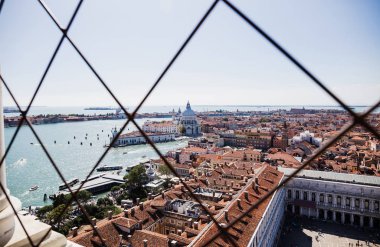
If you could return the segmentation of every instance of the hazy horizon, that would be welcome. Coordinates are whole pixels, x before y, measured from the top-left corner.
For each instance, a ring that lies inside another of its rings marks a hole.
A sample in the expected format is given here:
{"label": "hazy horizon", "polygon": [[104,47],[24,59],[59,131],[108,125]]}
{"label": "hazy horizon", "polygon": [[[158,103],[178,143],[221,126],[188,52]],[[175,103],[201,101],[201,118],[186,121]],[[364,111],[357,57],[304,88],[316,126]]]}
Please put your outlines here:
{"label": "hazy horizon", "polygon": [[[216,7],[146,102],[146,106],[185,105],[188,98],[193,105],[336,105],[338,104],[301,72],[221,1]],[[320,0],[304,1],[299,0],[283,1],[233,1],[232,2],[284,47],[348,105],[372,105],[380,99],[380,50],[377,46],[380,42],[380,2],[375,0],[324,1]],[[150,1],[110,1],[106,4],[97,0],[84,2],[69,32],[70,36],[124,106],[133,106],[138,104],[211,4],[213,0],[174,1],[170,0]],[[0,18],[0,61],[1,73],[21,105],[27,105],[50,58],[60,38],[61,34],[37,1],[5,1]],[[60,50],[33,105],[48,106],[113,106],[115,102],[66,40]],[[73,0],[61,1],[46,0],[46,3],[62,25],[66,25],[78,1]],[[15,106],[7,92],[3,89],[4,105]]]}

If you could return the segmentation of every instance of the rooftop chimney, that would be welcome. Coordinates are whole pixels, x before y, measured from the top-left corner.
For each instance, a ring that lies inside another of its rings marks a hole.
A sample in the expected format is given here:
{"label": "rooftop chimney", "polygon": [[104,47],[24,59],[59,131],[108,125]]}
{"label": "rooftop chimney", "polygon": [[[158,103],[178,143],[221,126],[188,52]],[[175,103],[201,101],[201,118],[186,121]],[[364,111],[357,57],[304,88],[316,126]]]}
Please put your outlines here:
{"label": "rooftop chimney", "polygon": [[95,217],[91,219],[93,225],[96,226],[96,218]]}
{"label": "rooftop chimney", "polygon": [[172,240],[170,243],[170,246],[172,247],[176,247],[177,245],[177,241],[176,240]]}
{"label": "rooftop chimney", "polygon": [[111,210],[109,210],[108,213],[108,220],[111,220],[112,219],[112,215],[113,211]]}
{"label": "rooftop chimney", "polygon": [[129,214],[129,211],[128,210],[124,210],[124,217],[128,218]]}
{"label": "rooftop chimney", "polygon": [[191,228],[193,227],[193,222],[191,218],[190,217],[187,221],[190,229]]}
{"label": "rooftop chimney", "polygon": [[197,230],[198,230],[198,222],[196,220],[194,223],[194,229]]}
{"label": "rooftop chimney", "polygon": [[140,210],[143,211],[144,207],[143,202],[140,202],[139,205]]}
{"label": "rooftop chimney", "polygon": [[152,193],[148,193],[148,199],[151,200],[152,198]]}
{"label": "rooftop chimney", "polygon": [[161,194],[162,199],[166,198],[165,197],[165,193],[163,191]]}
{"label": "rooftop chimney", "polygon": [[241,200],[242,199],[237,199],[237,203],[239,208],[242,209]]}
{"label": "rooftop chimney", "polygon": [[224,210],[225,221],[226,219],[227,223],[229,221],[228,216],[228,210]]}
{"label": "rooftop chimney", "polygon": [[98,228],[95,224],[93,232],[93,236],[97,236],[97,232]]}
{"label": "rooftop chimney", "polygon": [[75,237],[78,235],[78,227],[74,227],[70,230],[72,230],[72,234],[74,238]]}
{"label": "rooftop chimney", "polygon": [[248,191],[244,191],[244,196],[247,201],[249,201],[249,195]]}
{"label": "rooftop chimney", "polygon": [[179,228],[177,232],[180,237],[182,233],[182,232],[181,228],[180,230]]}
{"label": "rooftop chimney", "polygon": [[144,239],[143,242],[144,247],[148,247],[148,240],[146,239]]}
{"label": "rooftop chimney", "polygon": [[136,198],[136,205],[139,205],[140,201],[140,198]]}

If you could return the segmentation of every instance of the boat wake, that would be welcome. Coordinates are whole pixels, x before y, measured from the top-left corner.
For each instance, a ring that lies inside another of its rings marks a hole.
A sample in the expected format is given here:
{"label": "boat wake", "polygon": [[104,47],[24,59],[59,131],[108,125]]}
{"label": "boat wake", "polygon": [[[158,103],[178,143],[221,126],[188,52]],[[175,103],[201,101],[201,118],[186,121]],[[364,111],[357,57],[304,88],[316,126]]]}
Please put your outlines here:
{"label": "boat wake", "polygon": [[20,158],[20,159],[13,163],[12,166],[23,166],[27,164],[27,159],[23,158]]}

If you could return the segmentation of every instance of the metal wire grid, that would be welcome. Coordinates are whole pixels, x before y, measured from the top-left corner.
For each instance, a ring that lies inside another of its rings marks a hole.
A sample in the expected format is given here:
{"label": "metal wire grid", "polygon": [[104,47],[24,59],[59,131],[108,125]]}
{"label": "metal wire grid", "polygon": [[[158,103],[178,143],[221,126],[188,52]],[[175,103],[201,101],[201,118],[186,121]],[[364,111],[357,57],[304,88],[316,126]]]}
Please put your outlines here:
{"label": "metal wire grid", "polygon": [[[91,220],[88,214],[78,199],[77,195],[84,183],[74,192],[70,188],[60,170],[51,156],[30,122],[27,118],[28,113],[39,90],[64,40],[66,39],[94,74],[107,91],[126,115],[128,119],[119,131],[88,174],[85,180],[87,181],[112,147],[115,142],[131,121],[134,125],[168,167],[184,186],[188,192],[203,208],[210,216],[211,220],[215,223],[218,229],[217,233],[210,237],[204,246],[207,246],[220,236],[234,247],[238,245],[228,232],[230,228],[257,207],[278,189],[283,186],[312,161],[337,141],[346,133],[352,129],[355,125],[361,125],[369,131],[380,140],[380,134],[364,119],[374,110],[380,106],[380,101],[363,114],[356,114],[340,99],[278,43],[228,0],[214,0],[214,1],[170,61],[166,66],[152,86],[133,112],[129,113],[113,93],[99,74],[87,59],[68,35],[68,31],[73,23],[84,0],[79,1],[66,28],[62,27],[47,6],[42,0],[37,0],[57,27],[62,32],[62,36],[58,44],[51,57],[26,110],[22,110],[4,78],[0,74],[0,78],[20,112],[21,118],[16,129],[4,154],[1,159],[0,166],[3,165],[5,159],[22,125],[26,123],[40,144],[52,165],[65,185],[70,189],[71,198],[58,218],[58,222],[71,203],[75,201],[99,237],[102,245],[106,246],[106,244]],[[280,182],[275,188],[271,190],[255,203],[246,211],[225,226],[221,226],[190,188],[180,176],[142,129],[138,125],[135,120],[135,115],[166,74],[207,18],[212,12],[220,1],[230,8],[233,12],[239,16],[268,42],[287,58],[299,69],[303,72],[326,93],[331,97],[344,109],[353,117],[353,121],[347,126],[340,131],[340,133],[320,148],[287,178]],[[12,204],[9,195],[4,193],[24,231],[28,239],[31,246],[39,246],[46,238],[50,233],[50,229],[39,242],[35,244],[30,237],[25,227],[19,217],[16,210]],[[5,1],[6,0],[0,0],[0,14]],[[3,184],[0,183],[1,190],[5,191]]]}

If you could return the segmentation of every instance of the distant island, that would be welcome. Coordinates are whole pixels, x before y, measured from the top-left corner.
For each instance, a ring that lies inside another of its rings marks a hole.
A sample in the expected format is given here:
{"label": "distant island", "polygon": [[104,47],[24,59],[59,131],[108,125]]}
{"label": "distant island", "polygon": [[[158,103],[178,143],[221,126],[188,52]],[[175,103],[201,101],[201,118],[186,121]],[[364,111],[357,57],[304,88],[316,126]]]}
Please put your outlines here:
{"label": "distant island", "polygon": [[86,107],[88,108],[84,108],[84,110],[115,110],[118,108],[114,107]]}

